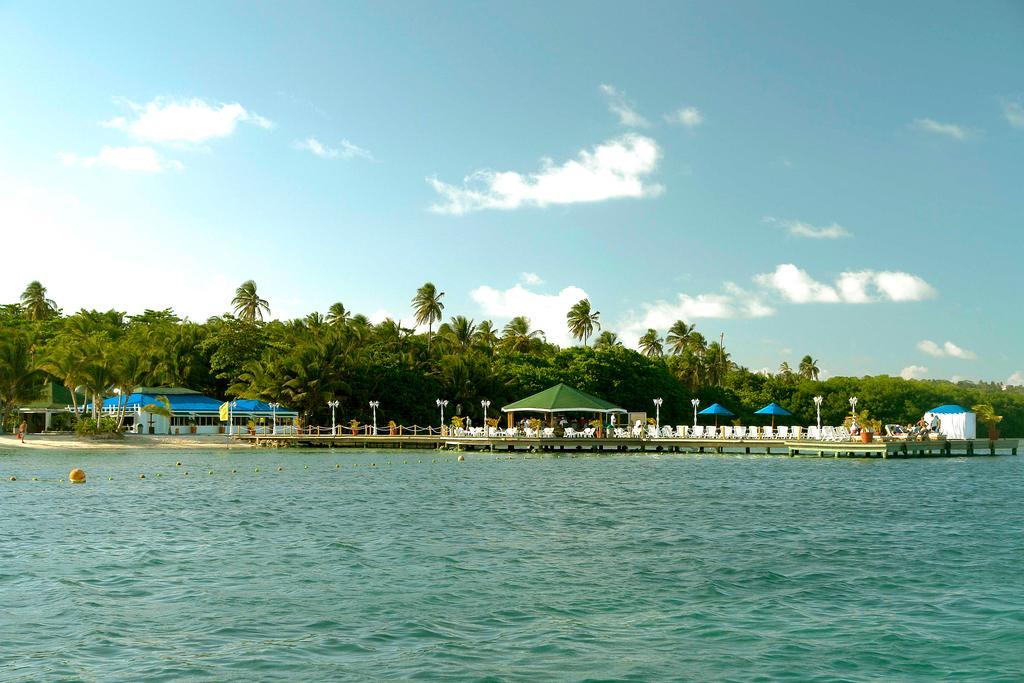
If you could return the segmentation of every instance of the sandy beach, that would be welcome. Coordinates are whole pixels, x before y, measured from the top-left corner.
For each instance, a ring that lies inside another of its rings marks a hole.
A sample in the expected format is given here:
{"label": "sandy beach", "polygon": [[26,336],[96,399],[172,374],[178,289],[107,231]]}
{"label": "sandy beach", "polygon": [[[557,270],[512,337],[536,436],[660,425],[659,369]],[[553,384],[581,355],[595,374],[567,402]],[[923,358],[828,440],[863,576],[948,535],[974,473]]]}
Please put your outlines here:
{"label": "sandy beach", "polygon": [[250,444],[232,441],[223,435],[192,435],[184,436],[154,435],[127,435],[119,439],[95,439],[73,435],[29,434],[23,444],[13,435],[0,435],[0,450],[28,449],[51,450],[86,449],[191,449],[228,448],[237,449],[252,448]]}

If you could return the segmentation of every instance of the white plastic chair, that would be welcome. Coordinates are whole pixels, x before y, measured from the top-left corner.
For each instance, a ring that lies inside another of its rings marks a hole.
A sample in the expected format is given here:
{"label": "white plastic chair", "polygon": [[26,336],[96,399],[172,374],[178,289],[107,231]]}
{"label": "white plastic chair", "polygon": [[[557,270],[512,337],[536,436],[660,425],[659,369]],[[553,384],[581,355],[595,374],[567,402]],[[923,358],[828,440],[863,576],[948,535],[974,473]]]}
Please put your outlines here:
{"label": "white plastic chair", "polygon": [[795,440],[800,440],[803,438],[802,427],[798,426],[791,427],[790,434],[791,438]]}
{"label": "white plastic chair", "polygon": [[729,439],[733,439],[733,430],[734,430],[733,426],[728,426],[728,425],[721,428],[723,429],[722,438]]}
{"label": "white plastic chair", "polygon": [[554,437],[554,431],[555,431],[553,427],[547,427],[542,429],[542,438],[550,438]]}
{"label": "white plastic chair", "polygon": [[778,429],[778,434],[777,438],[782,439],[789,439],[789,426],[779,426]]}
{"label": "white plastic chair", "polygon": [[704,437],[704,425],[698,425],[693,427],[689,437],[699,439]]}
{"label": "white plastic chair", "polygon": [[689,427],[685,425],[676,425],[676,438],[687,438],[689,434]]}
{"label": "white plastic chair", "polygon": [[613,431],[615,438],[629,438],[629,434],[628,430],[624,428],[620,428],[616,427]]}
{"label": "white plastic chair", "polygon": [[566,427],[563,434],[564,438],[575,438],[577,434],[574,428]]}
{"label": "white plastic chair", "polygon": [[806,439],[813,440],[817,441],[822,439],[821,429],[817,425],[812,425],[807,428]]}
{"label": "white plastic chair", "polygon": [[583,430],[582,435],[583,438],[591,438],[595,437],[596,429],[592,427],[588,427]]}

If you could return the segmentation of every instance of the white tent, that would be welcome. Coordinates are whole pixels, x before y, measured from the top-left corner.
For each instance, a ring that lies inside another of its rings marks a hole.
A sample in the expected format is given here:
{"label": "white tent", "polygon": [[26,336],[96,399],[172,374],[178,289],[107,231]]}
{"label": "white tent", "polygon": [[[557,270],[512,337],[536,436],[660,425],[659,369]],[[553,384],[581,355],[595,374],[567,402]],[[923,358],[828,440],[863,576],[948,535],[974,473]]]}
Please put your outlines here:
{"label": "white tent", "polygon": [[924,418],[926,422],[930,422],[933,416],[938,417],[940,425],[939,430],[940,434],[948,439],[976,439],[976,414],[954,403],[940,406],[925,413]]}

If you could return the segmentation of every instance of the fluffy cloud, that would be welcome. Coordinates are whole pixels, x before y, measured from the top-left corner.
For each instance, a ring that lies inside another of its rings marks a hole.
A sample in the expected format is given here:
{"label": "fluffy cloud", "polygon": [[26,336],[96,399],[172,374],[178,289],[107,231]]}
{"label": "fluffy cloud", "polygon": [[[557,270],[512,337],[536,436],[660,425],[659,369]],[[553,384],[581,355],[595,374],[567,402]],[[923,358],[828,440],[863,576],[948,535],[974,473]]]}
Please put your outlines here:
{"label": "fluffy cloud", "polygon": [[703,123],[704,119],[702,113],[695,107],[684,107],[664,116],[665,120],[669,123],[684,126],[689,128],[693,128]]}
{"label": "fluffy cloud", "polygon": [[352,143],[346,139],[341,140],[338,148],[332,148],[325,145],[312,136],[304,140],[292,143],[295,149],[307,151],[319,157],[327,159],[334,159],[339,158],[345,160],[361,158],[371,161],[376,161],[371,152]]}
{"label": "fluffy cloud", "polygon": [[1024,104],[1020,101],[1013,101],[1005,104],[1004,109],[1004,115],[1006,119],[1013,127],[1024,128]]}
{"label": "fluffy cloud", "polygon": [[644,136],[628,134],[620,138],[607,141],[590,150],[581,150],[576,158],[557,165],[545,158],[541,171],[525,174],[512,171],[481,170],[464,179],[464,186],[451,185],[434,178],[427,178],[428,182],[444,200],[432,206],[431,210],[438,213],[459,215],[483,209],[514,209],[526,206],[544,207],[549,205],[595,202],[619,198],[638,198],[656,196],[663,191],[662,186],[645,180],[657,167],[661,152],[655,140]]}
{"label": "fluffy cloud", "polygon": [[852,237],[852,234],[844,227],[834,222],[830,226],[821,227],[815,226],[801,221],[776,219],[771,217],[765,217],[764,222],[781,226],[785,228],[790,235],[798,237],[802,237],[814,239],[836,239]]}
{"label": "fluffy cloud", "polygon": [[929,340],[922,340],[917,344],[917,348],[927,354],[937,357],[949,357],[970,360],[977,358],[976,353],[962,348],[950,341],[947,341],[940,345],[933,341]]}
{"label": "fluffy cloud", "polygon": [[926,282],[917,276],[902,272],[876,271],[843,272],[833,286],[815,280],[805,271],[792,264],[781,264],[771,273],[757,275],[754,280],[762,286],[777,291],[783,298],[792,303],[866,303],[874,301],[916,301],[932,297],[937,292]]}
{"label": "fluffy cloud", "polygon": [[572,344],[573,340],[567,329],[566,316],[570,308],[580,300],[589,297],[583,289],[575,286],[566,287],[556,294],[542,294],[529,290],[518,284],[509,289],[500,290],[484,285],[471,291],[470,296],[480,307],[483,314],[499,319],[506,320],[522,315],[530,319],[532,329],[543,330],[548,341],[564,346]]}
{"label": "fluffy cloud", "polygon": [[1016,371],[1006,380],[1005,384],[1009,386],[1020,386],[1024,385],[1024,371]]}
{"label": "fluffy cloud", "polygon": [[947,136],[960,141],[966,140],[969,135],[968,129],[958,125],[949,123],[942,123],[929,118],[921,118],[914,121],[914,127],[919,130],[935,134]]}
{"label": "fluffy cloud", "polygon": [[201,143],[208,140],[230,136],[242,121],[267,129],[271,128],[274,124],[267,119],[245,109],[240,103],[230,103],[210,104],[198,98],[179,101],[157,98],[145,105],[124,101],[133,112],[130,117],[119,116],[104,122],[103,126],[122,130],[139,140],[163,143]]}
{"label": "fluffy cloud", "polygon": [[919,379],[925,377],[929,371],[927,367],[912,365],[905,367],[901,370],[900,375],[903,379]]}
{"label": "fluffy cloud", "polygon": [[609,110],[618,116],[620,124],[629,127],[645,127],[649,125],[649,122],[635,110],[635,105],[623,93],[612,86],[607,84],[602,84],[598,87],[605,96],[608,104]]}
{"label": "fluffy cloud", "polygon": [[118,147],[104,146],[96,156],[84,157],[70,153],[63,153],[58,156],[65,166],[77,166],[86,168],[101,167],[113,168],[125,171],[151,173],[158,173],[167,169],[181,170],[183,166],[179,161],[171,160],[166,160],[152,148],[144,146]]}

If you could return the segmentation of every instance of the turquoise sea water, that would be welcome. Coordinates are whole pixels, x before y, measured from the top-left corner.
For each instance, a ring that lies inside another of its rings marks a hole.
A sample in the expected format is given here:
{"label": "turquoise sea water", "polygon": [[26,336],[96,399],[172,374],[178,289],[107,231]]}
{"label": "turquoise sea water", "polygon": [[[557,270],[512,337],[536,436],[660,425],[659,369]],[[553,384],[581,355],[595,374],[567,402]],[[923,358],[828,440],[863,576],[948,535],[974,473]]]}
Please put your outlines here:
{"label": "turquoise sea water", "polygon": [[[0,452],[0,680],[368,680],[395,679],[496,680],[906,680],[943,678],[1004,681],[1024,679],[1024,459],[1019,457],[878,461],[689,455],[511,459],[469,454],[465,463],[433,452],[210,451]],[[86,486],[56,483],[73,465],[90,473]]]}

